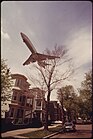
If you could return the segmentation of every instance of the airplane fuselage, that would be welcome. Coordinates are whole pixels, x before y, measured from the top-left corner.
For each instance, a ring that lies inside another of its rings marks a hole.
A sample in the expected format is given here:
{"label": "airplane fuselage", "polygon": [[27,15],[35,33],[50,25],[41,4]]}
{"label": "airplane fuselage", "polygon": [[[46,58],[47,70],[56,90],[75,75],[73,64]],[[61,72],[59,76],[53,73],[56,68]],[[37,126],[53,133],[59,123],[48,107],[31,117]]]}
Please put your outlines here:
{"label": "airplane fuselage", "polygon": [[31,54],[31,59],[33,59],[33,61],[31,62],[41,61],[40,56],[39,58],[38,53],[35,53]]}
{"label": "airplane fuselage", "polygon": [[[26,35],[21,32],[21,36],[23,40],[26,44],[29,49],[32,53],[37,53],[37,52],[35,48],[32,43]],[[30,48],[34,47],[33,48],[33,49]]]}

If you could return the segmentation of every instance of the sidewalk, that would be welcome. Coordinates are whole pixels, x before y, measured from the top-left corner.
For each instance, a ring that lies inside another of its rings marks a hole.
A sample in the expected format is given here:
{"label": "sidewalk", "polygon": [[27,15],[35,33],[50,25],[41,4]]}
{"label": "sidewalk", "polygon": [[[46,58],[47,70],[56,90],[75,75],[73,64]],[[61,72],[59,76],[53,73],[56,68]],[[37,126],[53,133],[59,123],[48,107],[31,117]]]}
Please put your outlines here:
{"label": "sidewalk", "polygon": [[[39,128],[32,128],[20,129],[16,130],[8,131],[4,133],[1,133],[1,137],[4,138],[9,137],[12,138],[10,137],[15,138],[25,138],[27,137],[18,136],[18,135],[31,132],[31,131],[35,131],[40,130],[45,128],[43,127]],[[57,125],[49,126],[49,128],[52,128],[58,126],[58,123]]]}
{"label": "sidewalk", "polygon": [[[27,133],[33,131],[35,131],[43,129],[43,127],[39,128],[31,128],[21,129],[9,131],[6,132],[1,134],[2,138],[5,137],[17,137],[17,135]],[[23,138],[22,135],[21,138]]]}

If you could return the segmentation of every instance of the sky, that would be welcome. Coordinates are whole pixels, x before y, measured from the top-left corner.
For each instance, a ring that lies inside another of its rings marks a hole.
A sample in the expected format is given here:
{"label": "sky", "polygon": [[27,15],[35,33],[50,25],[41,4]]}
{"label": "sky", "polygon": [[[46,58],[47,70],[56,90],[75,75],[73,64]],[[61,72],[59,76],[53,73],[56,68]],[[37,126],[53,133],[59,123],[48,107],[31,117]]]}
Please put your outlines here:
{"label": "sky", "polygon": [[[68,81],[68,84],[72,84],[76,88],[80,87],[81,82],[84,78],[85,73],[89,71],[91,69],[92,65],[92,3],[89,1],[3,1],[1,4],[1,58],[7,59],[7,64],[12,74],[16,73],[21,74],[25,74],[23,75],[27,76],[27,72],[29,72],[29,66],[23,66],[24,61],[29,57],[30,53],[29,49],[26,46],[23,42],[21,37],[20,32],[22,32],[28,36],[31,41],[38,52],[42,53],[47,48],[51,50],[54,48],[55,44],[64,46],[64,47],[68,48],[69,52],[68,51],[69,57],[73,58],[73,63],[75,68],[78,68],[74,74],[72,80]],[[56,92],[55,92],[51,94],[51,99],[55,100],[56,98]]]}

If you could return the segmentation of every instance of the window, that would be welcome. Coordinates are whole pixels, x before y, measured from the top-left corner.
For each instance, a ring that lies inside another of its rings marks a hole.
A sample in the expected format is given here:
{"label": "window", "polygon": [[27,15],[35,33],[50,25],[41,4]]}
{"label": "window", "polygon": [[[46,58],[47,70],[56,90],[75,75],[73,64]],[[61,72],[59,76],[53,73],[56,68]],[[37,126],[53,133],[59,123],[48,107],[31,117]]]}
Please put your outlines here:
{"label": "window", "polygon": [[20,96],[19,99],[20,102],[22,102],[22,96]]}
{"label": "window", "polygon": [[25,116],[26,118],[30,118],[32,114],[31,111],[32,110],[26,110],[25,112]]}
{"label": "window", "polygon": [[16,100],[17,96],[13,96],[13,100]]}
{"label": "window", "polygon": [[19,86],[17,87],[21,86],[21,79],[16,79],[15,86]]}
{"label": "window", "polygon": [[10,108],[10,117],[13,117],[14,113],[14,108]]}
{"label": "window", "polygon": [[30,99],[30,105],[32,105],[33,101],[34,100]]}
{"label": "window", "polygon": [[26,106],[32,106],[33,102],[33,99],[31,98],[27,98],[27,101]]}
{"label": "window", "polygon": [[19,84],[19,79],[16,79],[15,86],[18,86]]}
{"label": "window", "polygon": [[45,110],[46,106],[45,101],[44,100],[42,106]]}
{"label": "window", "polygon": [[41,106],[41,100],[37,100],[36,102],[36,106]]}
{"label": "window", "polygon": [[27,104],[25,105],[29,106],[30,104],[30,98],[27,98]]}
{"label": "window", "polygon": [[29,105],[30,101],[30,98],[27,98],[27,102]]}
{"label": "window", "polygon": [[25,105],[26,96],[23,96],[22,103],[22,105]]}
{"label": "window", "polygon": [[12,100],[17,100],[17,92],[15,90],[13,93]]}
{"label": "window", "polygon": [[23,116],[23,110],[22,109],[18,109],[17,112],[17,118],[22,118]]}
{"label": "window", "polygon": [[36,112],[36,115],[39,120],[40,120],[40,112]]}
{"label": "window", "polygon": [[37,99],[42,98],[42,96],[41,92],[36,92],[36,98],[39,98]]}
{"label": "window", "polygon": [[26,96],[22,95],[20,95],[19,100],[19,101],[23,107],[25,104]]}

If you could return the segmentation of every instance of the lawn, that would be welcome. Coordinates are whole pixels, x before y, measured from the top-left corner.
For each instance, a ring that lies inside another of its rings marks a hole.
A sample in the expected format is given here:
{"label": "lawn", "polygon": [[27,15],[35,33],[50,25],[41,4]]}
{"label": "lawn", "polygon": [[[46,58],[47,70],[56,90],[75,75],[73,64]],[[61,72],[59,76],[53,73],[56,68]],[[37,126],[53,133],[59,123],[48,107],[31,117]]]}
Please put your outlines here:
{"label": "lawn", "polygon": [[61,130],[62,128],[62,126],[60,124],[59,126],[51,128],[50,127],[48,131],[43,129],[42,130],[34,131],[24,134],[19,135],[22,136],[32,138],[42,138],[49,135],[57,132]]}

